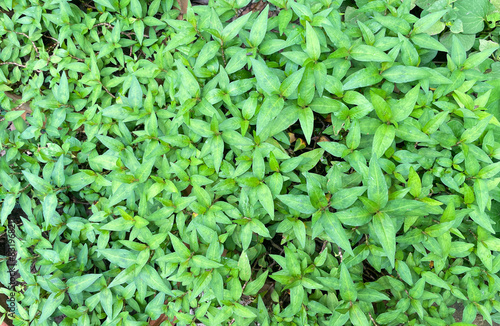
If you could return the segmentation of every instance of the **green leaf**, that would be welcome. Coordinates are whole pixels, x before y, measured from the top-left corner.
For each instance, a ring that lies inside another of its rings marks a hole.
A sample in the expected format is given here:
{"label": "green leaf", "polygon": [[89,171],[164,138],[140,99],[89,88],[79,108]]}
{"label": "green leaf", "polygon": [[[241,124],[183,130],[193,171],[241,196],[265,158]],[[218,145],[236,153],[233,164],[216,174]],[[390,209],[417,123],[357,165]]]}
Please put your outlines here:
{"label": "green leaf", "polygon": [[247,63],[247,58],[246,53],[248,52],[244,49],[240,49],[235,53],[233,54],[227,63],[227,64],[225,68],[227,74],[232,74],[242,69]]}
{"label": "green leaf", "polygon": [[489,190],[486,181],[485,181],[481,179],[475,179],[473,188],[477,204],[478,204],[479,210],[480,212],[484,212],[489,201],[490,201]]}
{"label": "green leaf", "polygon": [[215,57],[215,56],[218,52],[220,48],[220,44],[215,41],[210,41],[205,44],[201,50],[196,60],[196,62],[194,68],[200,68],[204,66],[208,61]]}
{"label": "green leaf", "polygon": [[66,284],[68,288],[67,292],[70,294],[78,294],[80,293],[92,285],[96,280],[102,276],[101,274],[85,274],[87,275],[77,276],[73,277],[68,280]]}
{"label": "green leaf", "polygon": [[4,199],[2,203],[2,207],[0,215],[0,225],[4,225],[4,224],[8,217],[11,213],[15,206],[16,202],[16,196],[12,194],[7,194]]}
{"label": "green leaf", "polygon": [[254,22],[251,29],[249,38],[250,44],[254,47],[256,47],[260,45],[266,34],[267,30],[268,20],[269,6],[266,6],[261,12],[257,18]]}
{"label": "green leaf", "polygon": [[107,260],[116,265],[122,268],[127,268],[132,265],[136,263],[137,259],[137,255],[128,250],[124,249],[99,249],[98,252],[104,256]]}
{"label": "green leaf", "polygon": [[380,14],[376,13],[374,16],[375,20],[385,27],[391,30],[396,33],[400,33],[404,35],[410,34],[411,28],[409,24],[406,20],[401,17],[395,17],[390,14],[384,16]]}
{"label": "green leaf", "polygon": [[238,262],[239,278],[244,281],[248,281],[250,279],[251,275],[251,268],[249,260],[246,251],[243,251],[240,256]]}
{"label": "green leaf", "polygon": [[489,179],[495,177],[500,171],[500,162],[498,162],[496,163],[490,164],[486,166],[479,171],[477,175],[477,178],[484,179]]}
{"label": "green leaf", "polygon": [[62,187],[65,181],[64,166],[64,155],[61,155],[54,166],[54,169],[52,173],[52,178],[54,182],[58,187]]}
{"label": "green leaf", "polygon": [[224,142],[221,135],[217,135],[211,138],[211,147],[213,159],[214,167],[217,173],[218,173],[223,159],[224,151]]}
{"label": "green leaf", "polygon": [[368,198],[378,204],[380,208],[384,208],[388,201],[388,187],[381,169],[379,165],[378,158],[372,156],[369,167],[369,174],[367,182],[367,186],[368,188],[367,192]]}
{"label": "green leaf", "polygon": [[303,73],[304,75],[305,68],[301,68],[290,75],[284,80],[280,87],[280,93],[282,96],[287,98],[293,95],[294,95],[295,92],[302,79]]}
{"label": "green leaf", "polygon": [[414,23],[412,34],[416,35],[420,33],[424,33],[429,29],[445,15],[448,11],[449,10],[441,10],[434,12],[428,13],[422,17],[417,21]]}
{"label": "green leaf", "polygon": [[249,296],[255,295],[261,290],[265,283],[269,272],[270,271],[266,270],[253,281],[249,282],[245,288],[244,290],[244,294],[247,295],[251,295]]}
{"label": "green leaf", "polygon": [[268,95],[275,94],[279,94],[279,89],[280,85],[279,78],[274,74],[272,74],[266,64],[260,61],[254,59],[250,59],[252,64],[253,71],[257,79],[257,83],[260,88]]}
{"label": "green leaf", "polygon": [[347,208],[351,206],[355,203],[359,196],[360,196],[366,191],[367,187],[364,186],[360,187],[354,187],[350,188],[342,189],[333,193],[330,202],[330,206],[338,210],[342,210]]}
{"label": "green leaf", "polygon": [[145,264],[139,275],[140,280],[146,284],[151,288],[155,290],[160,291],[164,293],[169,296],[174,296],[171,290],[153,267],[148,264]]}
{"label": "green leaf", "polygon": [[338,219],[336,215],[328,211],[324,211],[321,218],[321,222],[323,226],[325,232],[337,245],[343,249],[352,256],[354,255],[349,239],[342,225]]}
{"label": "green leaf", "polygon": [[221,33],[222,39],[224,43],[229,41],[235,38],[235,37],[241,30],[245,25],[251,16],[251,12],[247,14],[238,18],[226,26],[224,28]]}
{"label": "green leaf", "polygon": [[321,53],[320,43],[317,35],[313,27],[306,20],[306,52],[313,61],[317,61]]}
{"label": "green leaf", "polygon": [[391,57],[381,50],[373,46],[362,44],[360,44],[355,46],[350,50],[350,54],[353,59],[358,61],[367,62],[392,62],[393,60]]}
{"label": "green leaf", "polygon": [[51,222],[52,218],[56,212],[58,201],[57,197],[54,192],[51,192],[44,198],[42,206],[43,206],[43,215],[45,220],[47,224],[52,224]]}
{"label": "green leaf", "polygon": [[370,98],[376,113],[380,120],[385,123],[389,121],[392,117],[392,112],[390,107],[384,99],[373,91],[370,91]]}
{"label": "green leaf", "polygon": [[266,184],[262,183],[257,187],[257,191],[258,199],[261,204],[269,215],[270,215],[273,220],[274,218],[274,205],[273,196],[270,189],[269,188]]}
{"label": "green leaf", "polygon": [[353,302],[355,302],[357,298],[357,294],[358,294],[353,281],[351,277],[351,275],[348,269],[344,263],[342,263],[340,267],[340,294],[342,299],[346,301]]}
{"label": "green leaf", "polygon": [[178,239],[177,237],[170,233],[169,235],[175,252],[181,257],[185,259],[188,259],[191,255],[191,251],[185,246],[183,242]]}
{"label": "green leaf", "polygon": [[376,302],[385,301],[390,299],[387,295],[378,291],[374,289],[369,288],[365,288],[359,291],[358,292],[358,298],[360,301],[371,302],[369,303]]}
{"label": "green leaf", "polygon": [[41,324],[45,322],[48,318],[52,316],[56,309],[60,306],[63,301],[65,297],[63,293],[59,293],[55,292],[50,294],[44,302],[43,308],[41,309],[40,309],[42,313],[37,321],[38,324]]}
{"label": "green leaf", "polygon": [[375,232],[381,243],[386,255],[388,257],[392,267],[394,268],[395,264],[396,240],[396,231],[394,223],[390,216],[383,212],[377,212],[373,217],[373,227]]}
{"label": "green leaf", "polygon": [[276,95],[272,95],[265,98],[262,104],[259,112],[257,116],[257,125],[256,129],[257,135],[261,134],[268,124],[272,123],[272,120],[278,116],[283,109],[284,105],[284,99]]}
{"label": "green leaf", "polygon": [[142,107],[143,103],[143,92],[138,80],[135,76],[132,76],[132,80],[128,93],[128,98],[129,102],[133,109],[138,109]]}
{"label": "green leaf", "polygon": [[369,326],[369,323],[365,313],[360,308],[358,303],[354,303],[349,309],[349,317],[352,323],[352,325],[361,326]]}
{"label": "green leaf", "polygon": [[396,264],[395,264],[397,272],[404,281],[411,286],[413,285],[413,281],[412,277],[411,272],[408,266],[405,261],[400,260],[396,260]]}
{"label": "green leaf", "polygon": [[467,128],[463,133],[461,137],[460,142],[467,143],[471,143],[478,139],[481,136],[488,125],[493,115],[489,115],[489,116],[479,121],[476,125],[471,128]]}
{"label": "green leaf", "polygon": [[200,86],[197,80],[189,70],[185,66],[179,58],[176,62],[177,69],[180,74],[181,83],[182,83],[181,91],[185,92],[188,97],[194,98],[200,95]]}
{"label": "green leaf", "polygon": [[306,108],[301,109],[298,111],[299,115],[299,119],[300,125],[306,139],[307,144],[311,144],[311,139],[314,127],[314,115],[312,111],[309,107],[304,107]]}
{"label": "green leaf", "polygon": [[438,40],[427,34],[415,34],[417,35],[412,35],[410,39],[413,43],[421,48],[428,49],[445,52],[448,52],[448,49],[440,42]]}
{"label": "green leaf", "polygon": [[84,172],[80,172],[69,176],[70,177],[66,180],[66,184],[71,187],[72,192],[73,191],[78,191],[80,190],[89,184],[94,182],[96,179],[96,175],[90,175]]}
{"label": "green leaf", "polygon": [[432,272],[428,271],[425,271],[421,273],[426,282],[429,284],[443,288],[447,290],[451,289],[450,288],[450,285],[445,281],[439,277],[439,276]]}
{"label": "green leaf", "polygon": [[391,82],[398,83],[405,83],[428,78],[431,77],[430,73],[422,68],[410,66],[406,66],[398,65],[399,66],[394,66],[381,73],[382,77]]}
{"label": "green leaf", "polygon": [[463,30],[468,34],[474,34],[482,31],[484,27],[484,22],[485,18],[488,13],[490,8],[490,4],[488,0],[478,0],[471,3],[470,0],[459,0],[454,3],[454,7],[456,11],[457,18],[461,20],[463,24]]}
{"label": "green leaf", "polygon": [[196,255],[192,257],[192,261],[195,266],[201,268],[206,269],[210,269],[217,268],[223,266],[222,264],[216,262],[209,259],[204,256],[200,255]]}
{"label": "green leaf", "polygon": [[65,71],[62,71],[57,93],[59,94],[58,98],[56,99],[62,104],[67,104],[67,103],[69,99],[69,87],[68,82]]}
{"label": "green leaf", "polygon": [[437,131],[437,130],[444,122],[447,119],[449,112],[446,111],[442,111],[429,120],[422,128],[422,132],[429,135]]}
{"label": "green leaf", "polygon": [[18,118],[26,112],[27,111],[21,110],[12,110],[14,111],[9,111],[6,113],[5,114],[3,118],[7,121],[13,121]]}
{"label": "green leaf", "polygon": [[136,184],[132,184],[122,183],[111,196],[109,199],[109,206],[113,206],[130,197],[133,193],[134,189],[136,186]]}
{"label": "green leaf", "polygon": [[407,92],[404,98],[398,101],[398,105],[392,108],[391,109],[392,113],[392,117],[390,119],[391,122],[399,122],[405,120],[413,111],[415,107],[416,102],[418,98],[420,88],[420,84],[417,85]]}
{"label": "green leaf", "polygon": [[123,219],[125,218],[119,217],[104,225],[100,227],[101,230],[118,231],[123,231],[128,230],[134,225],[134,221],[128,220]]}
{"label": "green leaf", "polygon": [[498,46],[494,46],[496,47],[489,48],[482,51],[478,53],[475,53],[469,56],[465,61],[463,65],[464,70],[473,68],[478,66],[492,55],[498,48]]}
{"label": "green leaf", "polygon": [[312,205],[308,196],[304,195],[294,195],[288,194],[286,195],[278,195],[277,198],[286,205],[295,210],[301,213],[307,214],[311,214],[317,211]]}
{"label": "green leaf", "polygon": [[361,226],[366,224],[372,219],[372,215],[369,211],[364,208],[360,207],[352,207],[352,208],[334,213],[343,224],[351,226]]}
{"label": "green leaf", "polygon": [[50,183],[43,179],[25,170],[21,171],[25,177],[30,184],[31,185],[32,185],[34,189],[43,193],[47,193],[51,191],[52,189]]}
{"label": "green leaf", "polygon": [[381,124],[377,129],[374,136],[373,141],[373,153],[377,157],[381,157],[385,152],[392,144],[394,140],[395,136],[395,128],[393,125]]}
{"label": "green leaf", "polygon": [[383,79],[379,72],[376,68],[371,67],[367,68],[364,68],[357,71],[346,78],[343,85],[343,91],[360,88],[370,86],[379,83]]}

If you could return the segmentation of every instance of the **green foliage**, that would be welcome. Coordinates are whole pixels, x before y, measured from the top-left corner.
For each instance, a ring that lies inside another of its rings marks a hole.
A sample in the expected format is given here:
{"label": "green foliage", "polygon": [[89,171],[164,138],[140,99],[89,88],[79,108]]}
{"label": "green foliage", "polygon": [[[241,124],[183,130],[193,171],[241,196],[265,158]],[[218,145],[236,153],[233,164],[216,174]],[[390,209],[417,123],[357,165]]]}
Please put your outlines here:
{"label": "green foliage", "polygon": [[[2,227],[18,202],[25,215],[16,229],[19,274],[27,287],[16,292],[17,308],[16,325],[52,325],[56,317],[64,315],[60,325],[144,325],[163,316],[179,325],[252,325],[453,325],[453,303],[464,304],[463,323],[472,323],[479,313],[489,322],[500,322],[500,213],[500,110],[500,67],[498,61],[499,1],[368,0],[270,1],[265,10],[235,17],[237,10],[247,5],[249,0],[213,1],[207,6],[190,6],[182,21],[175,0],[84,1],[1,1],[0,103],[4,110],[0,128],[0,191]],[[0,273],[7,273],[6,258],[0,258]]]}

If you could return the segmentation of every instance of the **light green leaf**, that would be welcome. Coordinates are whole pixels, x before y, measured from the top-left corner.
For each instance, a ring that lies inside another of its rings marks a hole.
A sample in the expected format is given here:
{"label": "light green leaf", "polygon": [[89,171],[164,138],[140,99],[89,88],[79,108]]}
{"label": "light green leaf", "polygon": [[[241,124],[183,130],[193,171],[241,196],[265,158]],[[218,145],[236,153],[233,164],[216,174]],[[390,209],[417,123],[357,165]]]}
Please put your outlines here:
{"label": "light green leaf", "polygon": [[143,103],[143,92],[139,82],[135,76],[132,76],[132,80],[128,93],[128,98],[129,102],[133,109],[138,109],[142,107]]}
{"label": "light green leaf", "polygon": [[122,249],[114,249],[105,248],[97,251],[104,256],[108,260],[112,263],[122,268],[127,268],[132,265],[136,263],[137,259],[137,254],[132,253],[130,250]]}
{"label": "light green leaf", "polygon": [[371,67],[365,68],[357,71],[346,78],[344,82],[343,89],[345,91],[347,90],[360,88],[370,86],[379,83],[383,79],[379,72],[376,68]]}
{"label": "light green leaf", "polygon": [[298,86],[302,79],[302,77],[304,73],[305,68],[301,68],[290,75],[284,80],[280,87],[280,93],[282,96],[287,98],[294,94]]}
{"label": "light green leaf", "polygon": [[268,95],[275,94],[279,94],[279,89],[280,85],[279,78],[274,74],[272,74],[266,64],[260,61],[253,59],[251,59],[253,71],[257,79],[257,83],[262,90]]}
{"label": "light green leaf", "polygon": [[348,253],[353,256],[354,256],[350,242],[344,229],[342,225],[338,219],[336,215],[328,211],[324,211],[321,217],[321,222],[323,226],[325,232],[337,245],[343,249]]}
{"label": "light green leaf", "polygon": [[262,42],[266,34],[267,30],[268,18],[269,6],[268,4],[261,12],[257,18],[254,22],[251,29],[249,39],[251,45],[255,47],[259,46]]}
{"label": "light green leaf", "polygon": [[55,292],[50,294],[44,302],[43,308],[41,309],[40,309],[42,313],[37,321],[38,324],[41,324],[45,322],[48,318],[52,316],[56,309],[60,306],[66,296],[62,293],[59,293]]}
{"label": "light green leaf", "polygon": [[441,10],[434,12],[428,13],[422,17],[417,21],[414,23],[412,34],[417,35],[417,34],[426,32],[429,29],[445,15],[448,11],[449,10]]}
{"label": "light green leaf", "polygon": [[141,271],[138,277],[144,282],[151,288],[155,290],[160,291],[164,293],[169,296],[174,296],[170,288],[166,285],[165,281],[161,278],[156,270],[150,265],[146,264]]}
{"label": "light green leaf", "polygon": [[404,98],[398,101],[398,105],[391,108],[392,113],[391,122],[398,122],[402,121],[408,117],[413,111],[417,100],[420,88],[420,84],[417,85],[407,92]]}
{"label": "light green leaf", "polygon": [[204,256],[200,255],[196,255],[192,257],[192,261],[195,266],[205,269],[210,269],[217,268],[224,265],[221,264],[216,262],[209,259]]}
{"label": "light green leaf", "polygon": [[223,42],[227,42],[235,38],[235,37],[241,30],[244,27],[251,15],[251,12],[247,14],[238,18],[226,26],[224,28],[221,33],[222,39]]}
{"label": "light green leaf", "polygon": [[4,225],[4,224],[8,217],[11,213],[15,206],[16,202],[16,196],[12,194],[7,194],[4,199],[2,203],[2,207],[0,215],[0,225]]}
{"label": "light green leaf", "polygon": [[289,194],[287,195],[278,195],[277,198],[286,205],[295,210],[301,213],[307,214],[311,214],[315,212],[316,212],[316,210],[312,205],[308,196],[304,195],[293,195]]}
{"label": "light green leaf", "polygon": [[80,276],[76,276],[69,279],[66,284],[68,288],[67,292],[70,294],[78,294],[80,293],[92,285],[96,280],[102,276],[101,274],[87,274]]}
{"label": "light green leaf", "polygon": [[377,129],[374,136],[373,141],[373,152],[377,157],[381,157],[385,152],[392,144],[394,140],[395,136],[395,126],[386,124],[381,124]]}
{"label": "light green leaf", "polygon": [[396,231],[394,223],[390,216],[383,212],[377,212],[373,217],[373,227],[376,234],[379,239],[386,254],[390,262],[393,269],[395,265],[396,239]]}
{"label": "light green leaf", "polygon": [[25,170],[21,171],[25,177],[30,184],[31,185],[32,185],[34,189],[43,193],[47,193],[52,190],[50,183],[43,179]]}
{"label": "light green leaf", "polygon": [[388,201],[388,187],[381,169],[378,162],[378,158],[372,156],[369,167],[369,174],[367,182],[368,192],[367,191],[368,198],[378,204],[380,208],[384,208]]}
{"label": "light green leaf", "polygon": [[364,186],[360,187],[354,187],[350,188],[342,189],[333,193],[330,202],[330,206],[338,210],[342,210],[347,208],[351,206],[355,203],[359,196],[360,196],[366,191],[367,187]]}
{"label": "light green leaf", "polygon": [[310,23],[306,21],[306,52],[312,60],[317,61],[321,53],[320,43],[317,35],[314,29],[310,24]]}
{"label": "light green leaf", "polygon": [[257,191],[258,199],[261,204],[269,215],[270,215],[273,220],[274,218],[274,206],[273,197],[271,192],[269,188],[266,184],[262,183],[257,187]]}
{"label": "light green leaf", "polygon": [[312,111],[309,107],[304,107],[306,108],[301,109],[298,111],[299,115],[299,121],[303,132],[306,139],[307,144],[311,144],[311,139],[314,127],[314,115]]}
{"label": "light green leaf", "polygon": [[344,263],[342,263],[340,269],[341,267],[340,276],[340,294],[342,299],[349,302],[355,302],[357,298],[357,291],[354,285],[354,283],[351,277],[351,275],[348,269]]}
{"label": "light green leaf", "polygon": [[421,273],[426,282],[429,284],[443,288],[447,290],[449,290],[451,288],[449,284],[434,273],[429,271],[425,271]]}
{"label": "light green leaf", "polygon": [[417,80],[425,79],[431,77],[430,73],[423,69],[418,67],[397,65],[399,66],[394,66],[388,69],[381,74],[382,77],[391,82],[398,83],[405,83]]}
{"label": "light green leaf", "polygon": [[354,303],[349,309],[349,317],[352,323],[352,325],[361,326],[369,326],[369,323],[365,313],[363,312],[359,306],[359,303]]}
{"label": "light green leaf", "polygon": [[353,59],[358,61],[369,62],[392,62],[393,60],[391,57],[381,50],[373,46],[362,44],[360,44],[355,46],[351,49],[350,54]]}

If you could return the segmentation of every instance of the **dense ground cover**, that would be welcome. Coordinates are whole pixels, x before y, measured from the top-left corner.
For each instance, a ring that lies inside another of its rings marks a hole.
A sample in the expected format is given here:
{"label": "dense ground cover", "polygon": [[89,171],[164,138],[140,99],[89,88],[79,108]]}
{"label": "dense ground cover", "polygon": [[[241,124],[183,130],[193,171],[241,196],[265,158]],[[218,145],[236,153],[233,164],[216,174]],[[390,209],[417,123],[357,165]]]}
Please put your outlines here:
{"label": "dense ground cover", "polygon": [[[272,1],[245,15],[249,0],[212,1],[206,6],[190,6],[182,17],[174,0],[121,0],[69,1],[3,0],[0,21],[0,102],[3,109],[0,124],[0,167],[1,233],[15,244],[20,282],[15,291],[0,290],[17,301],[14,325],[156,325],[194,325],[453,325],[454,304],[463,305],[463,325],[471,324],[479,314],[488,322],[500,322],[500,203],[500,125],[499,2],[495,0],[366,0]],[[0,283],[11,284],[7,258],[0,258]]]}

